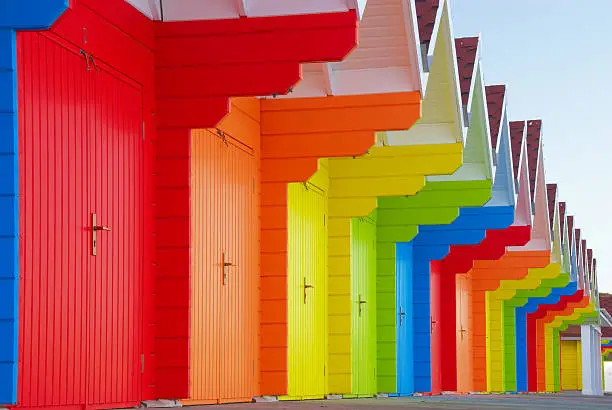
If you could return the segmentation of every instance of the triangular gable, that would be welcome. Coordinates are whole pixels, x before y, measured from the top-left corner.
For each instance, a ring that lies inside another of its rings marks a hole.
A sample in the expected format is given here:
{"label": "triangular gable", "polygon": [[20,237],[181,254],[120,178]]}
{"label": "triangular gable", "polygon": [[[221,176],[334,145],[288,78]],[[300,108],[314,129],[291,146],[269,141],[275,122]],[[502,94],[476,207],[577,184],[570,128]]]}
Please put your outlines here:
{"label": "triangular gable", "polygon": [[586,239],[582,239],[581,242],[581,256],[582,274],[583,288],[585,291],[585,293],[588,293],[588,276],[587,253],[587,243]]}
{"label": "triangular gable", "polygon": [[528,161],[526,145],[526,138],[525,129],[526,125],[525,121],[514,121],[510,123],[510,132],[516,192],[517,197],[516,202],[514,226],[531,226],[532,220],[528,167]]}
{"label": "triangular gable", "polygon": [[427,177],[429,181],[444,181],[493,180],[493,170],[492,149],[490,143],[490,131],[484,84],[478,58],[478,47],[479,41],[478,37],[464,39],[455,40],[457,51],[457,63],[463,100],[470,104],[469,109],[465,109],[470,119],[465,140],[465,146],[463,154],[463,163],[459,169],[451,175]]}
{"label": "triangular gable", "polygon": [[[422,104],[422,117],[409,131],[394,131],[385,133],[388,144],[397,146],[464,142],[465,134],[455,46],[453,38],[449,7],[446,1],[440,0],[436,12],[436,19],[429,46],[428,54],[429,68]],[[419,15],[419,7],[417,7],[417,19]],[[429,8],[432,0],[428,0]]]}
{"label": "triangular gable", "polygon": [[494,182],[491,200],[484,206],[515,206],[516,196],[512,158],[512,148],[510,142],[510,135],[506,104],[506,87],[502,85],[485,86],[485,91],[488,117],[490,141],[493,156]]}
{"label": "triangular gable", "polygon": [[547,193],[544,164],[542,138],[541,139],[542,124],[540,120],[532,120],[527,122],[527,148],[529,160],[529,169],[531,197],[533,201],[533,208],[532,210],[534,215],[532,227],[532,238],[528,246],[531,249],[551,250],[551,239]]}

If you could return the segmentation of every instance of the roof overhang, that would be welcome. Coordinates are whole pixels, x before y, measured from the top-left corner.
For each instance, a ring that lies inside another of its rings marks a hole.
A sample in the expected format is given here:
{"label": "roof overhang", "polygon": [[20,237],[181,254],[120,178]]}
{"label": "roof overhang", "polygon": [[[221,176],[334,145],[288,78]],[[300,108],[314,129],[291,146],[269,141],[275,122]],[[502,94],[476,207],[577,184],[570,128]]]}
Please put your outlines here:
{"label": "roof overhang", "polygon": [[296,0],[124,0],[152,20],[175,21],[238,19],[245,17],[266,17],[324,13],[341,12],[352,10],[357,10],[360,16],[363,14],[368,0],[310,0],[306,1]]}
{"label": "roof overhang", "polygon": [[279,96],[276,98],[297,98],[375,94],[418,91],[423,96],[421,77],[421,58],[419,50],[419,41],[414,0],[369,0],[359,27],[359,43],[347,58],[340,62],[303,64],[302,69],[302,80],[285,96]]}

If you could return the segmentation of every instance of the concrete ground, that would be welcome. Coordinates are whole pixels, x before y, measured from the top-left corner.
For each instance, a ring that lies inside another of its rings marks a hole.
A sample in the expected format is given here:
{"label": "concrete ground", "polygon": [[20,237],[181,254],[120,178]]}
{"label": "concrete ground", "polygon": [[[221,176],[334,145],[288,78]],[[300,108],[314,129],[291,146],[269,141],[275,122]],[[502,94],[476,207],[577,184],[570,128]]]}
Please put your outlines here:
{"label": "concrete ground", "polygon": [[612,410],[612,396],[596,397],[583,396],[577,392],[549,395],[474,395],[394,398],[374,399],[354,399],[313,401],[233,404],[209,406],[190,406],[188,410],[211,410],[215,409],[228,410],[240,409],[251,410],[304,410],[319,409],[338,410],[399,409],[468,409],[472,410],[487,409],[517,409],[590,410]]}

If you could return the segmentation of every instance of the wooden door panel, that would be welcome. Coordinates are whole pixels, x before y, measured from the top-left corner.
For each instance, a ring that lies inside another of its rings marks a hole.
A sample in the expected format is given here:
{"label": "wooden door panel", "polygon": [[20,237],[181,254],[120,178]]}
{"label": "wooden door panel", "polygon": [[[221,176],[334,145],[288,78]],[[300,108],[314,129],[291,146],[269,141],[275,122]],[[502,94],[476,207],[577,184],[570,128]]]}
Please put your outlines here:
{"label": "wooden door panel", "polygon": [[288,186],[288,280],[289,296],[288,301],[289,321],[288,326],[289,340],[288,353],[289,375],[288,398],[305,398],[324,397],[326,382],[327,336],[327,242],[326,216],[327,206],[325,192],[318,187],[309,183],[303,184],[293,183]]}
{"label": "wooden door panel", "polygon": [[[97,231],[96,255],[91,255],[89,290],[89,349],[90,363],[88,377],[89,392],[87,404],[126,405],[139,403],[141,396],[141,365],[142,344],[141,335],[142,317],[143,201],[142,93],[139,87],[127,81],[97,61],[96,69],[90,73],[89,116],[87,133],[90,143],[90,213],[96,214],[97,224],[111,229]],[[89,226],[93,227],[93,217]]]}
{"label": "wooden door panel", "polygon": [[84,69],[85,63],[76,50],[67,47],[39,33],[18,33],[19,104],[20,256],[19,368],[18,401],[21,407],[47,407],[81,405],[86,401],[87,344],[85,335],[87,327],[87,294],[89,254],[89,226],[88,197],[90,186],[89,177],[88,139],[85,132],[88,74]]}
{"label": "wooden door panel", "polygon": [[258,393],[257,349],[258,325],[258,235],[257,202],[255,186],[257,169],[252,150],[230,137],[208,130],[192,131],[192,246],[193,252],[191,324],[191,392],[188,403],[229,402],[249,400]]}
{"label": "wooden door panel", "polygon": [[191,221],[192,265],[191,278],[190,357],[190,401],[199,402],[216,402],[220,394],[219,376],[221,363],[220,344],[222,300],[224,251],[223,217],[224,201],[222,176],[224,171],[222,159],[226,149],[222,139],[208,130],[192,131],[191,142],[191,192],[192,198]]}
{"label": "wooden door panel", "polygon": [[352,302],[351,313],[353,325],[352,330],[352,393],[361,396],[370,396],[376,393],[375,361],[376,357],[375,287],[376,261],[375,243],[376,227],[375,222],[368,218],[354,218],[351,223],[352,227],[351,235],[352,241],[351,257],[352,269]]}
{"label": "wooden door panel", "polygon": [[221,354],[223,364],[220,370],[221,393],[219,400],[224,402],[248,401],[258,393],[258,372],[256,368],[258,335],[257,331],[258,315],[258,266],[257,237],[258,227],[255,182],[257,170],[252,150],[229,138],[226,142],[224,172],[224,213],[223,220],[227,223],[224,248],[232,265],[227,267],[227,279],[223,294],[225,308],[222,313]]}

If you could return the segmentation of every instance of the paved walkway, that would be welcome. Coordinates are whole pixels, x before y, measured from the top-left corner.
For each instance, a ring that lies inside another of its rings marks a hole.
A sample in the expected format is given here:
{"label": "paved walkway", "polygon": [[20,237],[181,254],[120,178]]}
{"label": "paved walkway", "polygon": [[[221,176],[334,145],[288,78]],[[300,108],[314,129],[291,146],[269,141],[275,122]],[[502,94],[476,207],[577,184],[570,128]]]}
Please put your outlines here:
{"label": "paved walkway", "polygon": [[211,410],[215,409],[232,410],[236,409],[255,410],[309,410],[313,409],[336,410],[401,409],[456,409],[460,410],[499,409],[521,409],[586,410],[612,410],[612,396],[596,397],[583,396],[577,393],[566,393],[551,395],[483,395],[420,397],[373,399],[286,402],[238,404],[187,407],[191,410]]}

